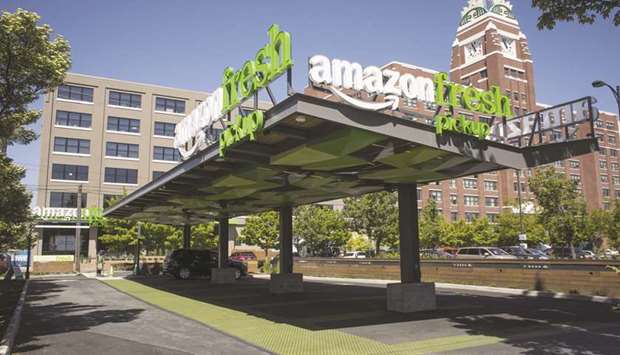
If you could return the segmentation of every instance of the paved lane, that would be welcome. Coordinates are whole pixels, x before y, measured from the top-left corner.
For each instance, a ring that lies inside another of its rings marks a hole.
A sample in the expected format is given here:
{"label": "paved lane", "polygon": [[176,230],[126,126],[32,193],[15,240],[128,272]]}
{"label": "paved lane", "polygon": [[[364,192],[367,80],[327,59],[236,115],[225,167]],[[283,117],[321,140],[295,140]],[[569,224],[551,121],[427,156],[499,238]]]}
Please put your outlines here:
{"label": "paved lane", "polygon": [[195,322],[158,309],[124,294],[96,280],[75,277],[32,280],[17,341],[16,354],[211,354],[265,354],[265,352],[234,338]]}

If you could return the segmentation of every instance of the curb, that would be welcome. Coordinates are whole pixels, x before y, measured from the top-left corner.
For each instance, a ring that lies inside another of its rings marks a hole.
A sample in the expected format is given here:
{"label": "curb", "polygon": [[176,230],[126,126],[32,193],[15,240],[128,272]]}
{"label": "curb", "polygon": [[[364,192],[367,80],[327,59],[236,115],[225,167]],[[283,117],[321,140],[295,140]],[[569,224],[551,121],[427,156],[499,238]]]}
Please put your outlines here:
{"label": "curb", "polygon": [[0,342],[0,355],[10,355],[12,352],[16,336],[18,332],[22,314],[22,310],[25,303],[25,300],[30,280],[26,280],[19,298],[15,309],[11,318],[10,322],[4,335]]}

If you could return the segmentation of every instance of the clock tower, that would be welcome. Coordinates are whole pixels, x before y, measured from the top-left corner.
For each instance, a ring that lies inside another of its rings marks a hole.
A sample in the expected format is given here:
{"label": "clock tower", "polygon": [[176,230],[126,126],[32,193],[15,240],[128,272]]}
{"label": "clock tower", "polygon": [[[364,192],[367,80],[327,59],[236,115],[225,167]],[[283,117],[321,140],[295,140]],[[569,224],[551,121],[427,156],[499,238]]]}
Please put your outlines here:
{"label": "clock tower", "polygon": [[[467,5],[463,8],[451,52],[450,79],[452,81],[486,90],[493,86],[497,86],[511,98],[513,115],[517,116],[537,110],[533,73],[533,63],[526,36],[521,32],[519,24],[512,11],[512,4],[506,0],[469,0]],[[530,198],[527,187],[527,172],[521,175],[518,182],[514,171],[508,170],[497,173],[501,205],[506,206],[517,199],[519,187],[525,200]],[[493,118],[480,117],[485,120]]]}

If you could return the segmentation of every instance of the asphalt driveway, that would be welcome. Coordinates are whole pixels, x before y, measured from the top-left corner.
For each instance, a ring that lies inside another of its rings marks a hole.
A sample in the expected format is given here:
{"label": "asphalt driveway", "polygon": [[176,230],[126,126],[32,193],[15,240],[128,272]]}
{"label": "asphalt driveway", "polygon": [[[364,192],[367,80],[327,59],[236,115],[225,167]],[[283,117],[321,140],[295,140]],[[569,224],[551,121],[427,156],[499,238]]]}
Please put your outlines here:
{"label": "asphalt driveway", "polygon": [[31,282],[14,353],[21,354],[221,354],[265,354],[262,350],[196,322],[170,313],[144,303],[122,293],[98,281],[81,277],[36,279]]}

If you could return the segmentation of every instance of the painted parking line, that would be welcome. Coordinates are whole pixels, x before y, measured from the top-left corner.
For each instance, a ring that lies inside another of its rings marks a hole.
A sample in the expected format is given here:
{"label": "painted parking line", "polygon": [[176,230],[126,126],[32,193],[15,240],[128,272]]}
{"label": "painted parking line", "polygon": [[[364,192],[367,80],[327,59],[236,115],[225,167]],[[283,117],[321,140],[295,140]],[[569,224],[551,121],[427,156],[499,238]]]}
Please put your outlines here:
{"label": "painted parking line", "polygon": [[109,280],[107,284],[123,292],[161,308],[194,320],[273,352],[281,354],[394,354],[402,353],[415,354],[463,349],[502,342],[503,338],[478,335],[464,335],[444,337],[397,344],[387,344],[366,338],[331,329],[314,331],[295,326],[282,322],[278,322],[254,316],[244,312],[199,301],[156,289],[128,280]]}

